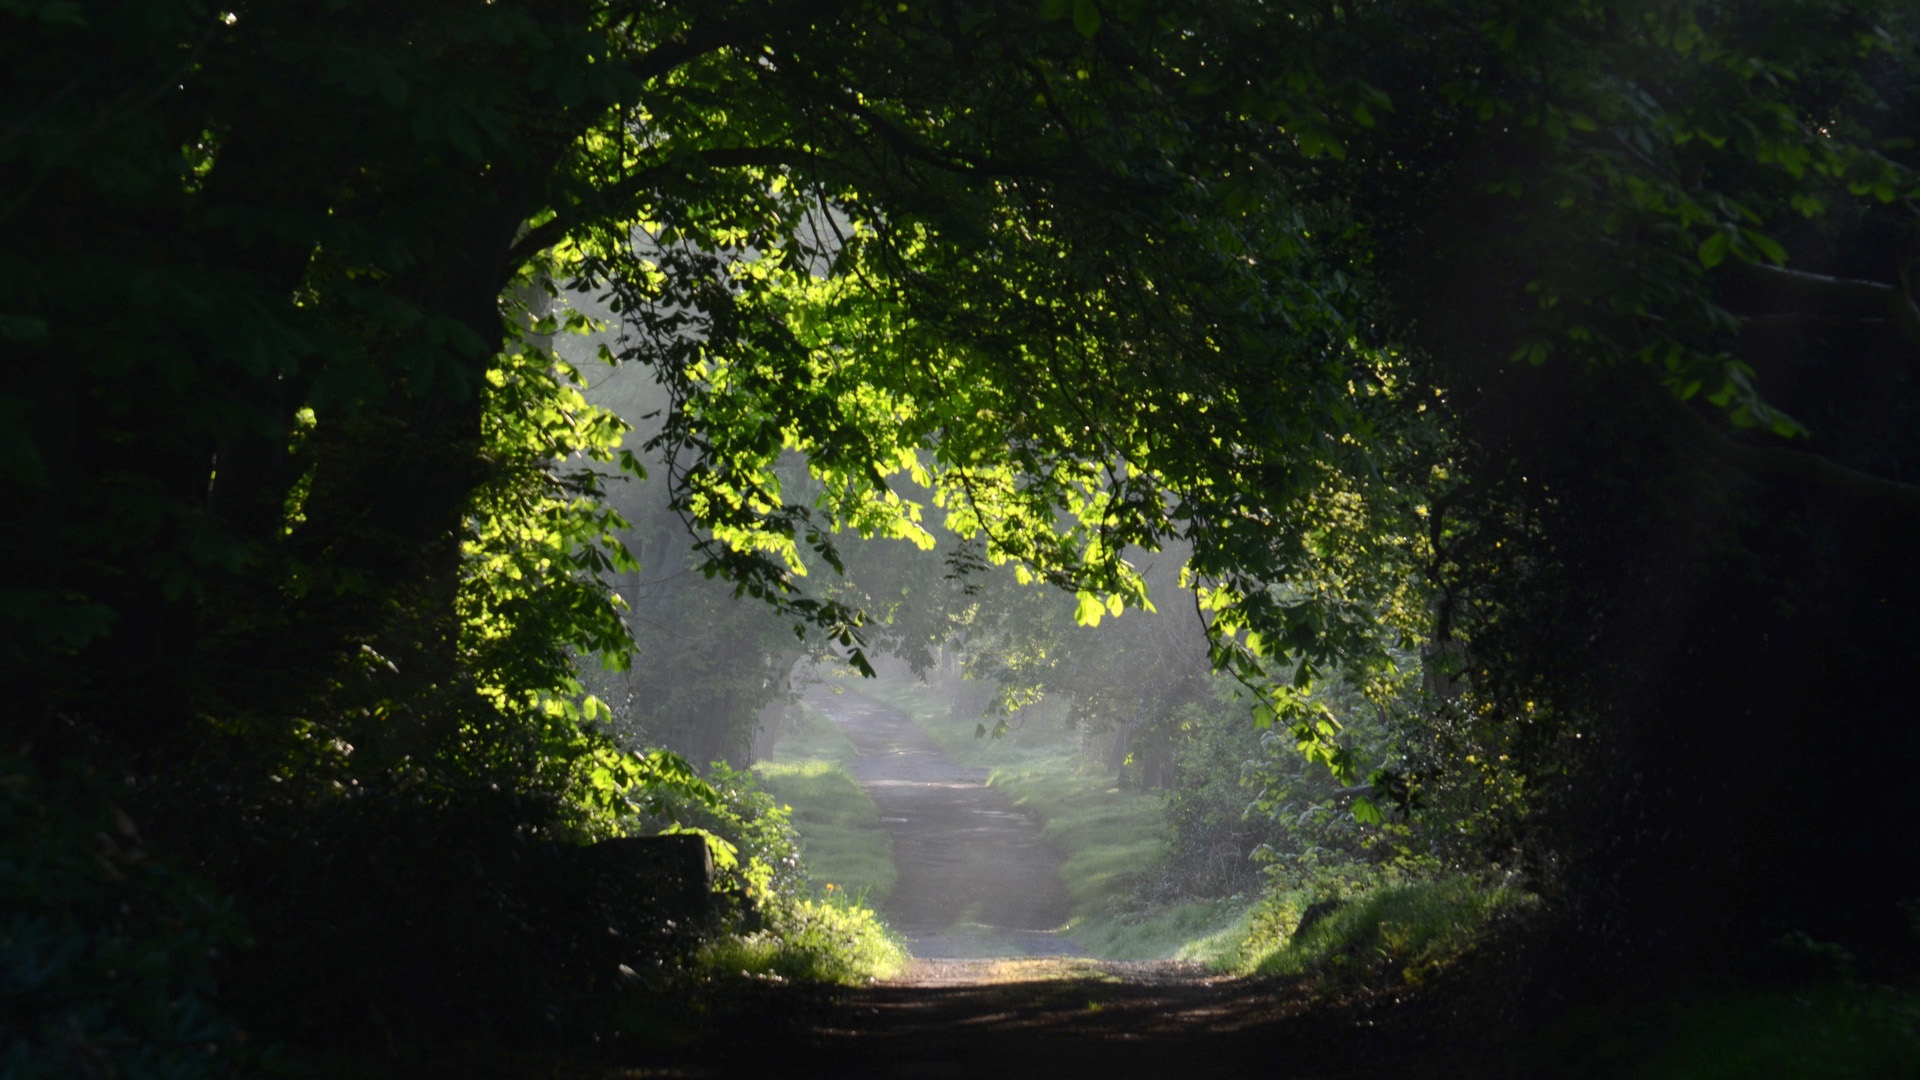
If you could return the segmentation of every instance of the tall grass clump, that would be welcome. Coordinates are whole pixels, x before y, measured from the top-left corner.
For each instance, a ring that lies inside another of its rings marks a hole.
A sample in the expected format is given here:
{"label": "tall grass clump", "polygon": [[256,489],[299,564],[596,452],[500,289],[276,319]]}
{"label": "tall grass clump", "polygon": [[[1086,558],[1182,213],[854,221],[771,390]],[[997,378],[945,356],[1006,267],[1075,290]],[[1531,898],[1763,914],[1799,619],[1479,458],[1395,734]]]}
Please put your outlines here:
{"label": "tall grass clump", "polygon": [[903,971],[911,958],[903,942],[864,904],[835,890],[822,899],[796,895],[781,896],[764,908],[764,928],[750,933],[729,935],[710,943],[699,956],[702,965],[717,972],[737,972],[748,975],[771,975],[793,980],[850,984],[891,977]]}

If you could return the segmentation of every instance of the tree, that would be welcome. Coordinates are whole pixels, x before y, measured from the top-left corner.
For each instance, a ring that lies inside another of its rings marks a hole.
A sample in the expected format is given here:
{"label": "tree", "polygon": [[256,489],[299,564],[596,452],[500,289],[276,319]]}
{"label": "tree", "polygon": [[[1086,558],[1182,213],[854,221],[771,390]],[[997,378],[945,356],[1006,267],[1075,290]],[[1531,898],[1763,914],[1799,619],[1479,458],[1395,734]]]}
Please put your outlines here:
{"label": "tree", "polygon": [[[1170,31],[1136,12],[1139,39],[1019,5],[940,13],[843,7],[589,8],[571,20],[536,8],[419,4],[363,20],[155,5],[152,18],[96,19],[57,3],[20,14],[34,46],[13,75],[25,103],[11,159],[19,251],[49,253],[10,272],[20,357],[81,356],[80,397],[63,409],[64,383],[14,381],[10,400],[35,422],[16,445],[27,520],[67,521],[72,541],[24,552],[14,589],[27,643],[15,670],[107,641],[127,682],[92,689],[102,723],[130,693],[165,704],[111,720],[136,733],[185,724],[197,709],[255,708],[245,656],[318,674],[373,640],[395,594],[447,611],[461,517],[489,465],[479,421],[487,373],[508,337],[498,298],[522,267],[606,287],[637,335],[633,349],[679,396],[663,441],[691,454],[672,478],[679,502],[714,532],[706,554],[754,594],[789,596],[791,565],[763,547],[826,538],[764,484],[783,441],[808,452],[842,520],[907,531],[877,475],[932,438],[953,512],[990,530],[996,550],[1062,582],[1124,597],[1138,593],[1114,553],[1207,514],[1223,539],[1196,560],[1287,559],[1298,542],[1232,516],[1264,484],[1302,500],[1313,482],[1230,447],[1299,455],[1282,433],[1322,437],[1308,457],[1353,465],[1360,451],[1323,439],[1365,423],[1365,395],[1348,395],[1345,295],[1313,272],[1312,205],[1268,205],[1285,186],[1257,150],[1302,160],[1290,139],[1237,105],[1247,89],[1195,83],[1189,104],[1169,84],[1253,15],[1193,16],[1206,35]],[[1315,118],[1358,88],[1316,84],[1267,94],[1262,112]],[[127,299],[123,318],[85,319],[75,296],[37,282],[94,280]],[[60,78],[81,49],[113,49],[133,89]],[[844,633],[849,612],[799,597],[793,608]],[[1160,432],[1253,423],[1263,430],[1168,442]],[[792,286],[829,260],[834,272],[800,296]],[[1092,522],[1056,535],[1061,508]],[[261,678],[279,703],[295,687]],[[926,64],[927,49],[967,63]],[[1218,495],[1175,497],[1175,483]]]}
{"label": "tree", "polygon": [[1433,59],[1377,74],[1397,109],[1349,149],[1367,179],[1354,185],[1408,344],[1437,388],[1456,441],[1449,475],[1430,501],[1436,643],[1446,643],[1451,697],[1433,727],[1488,738],[1521,767],[1540,851],[1580,852],[1564,882],[1583,929],[1581,954],[1621,956],[1624,969],[1723,965],[1787,931],[1809,932],[1891,960],[1909,938],[1899,903],[1913,889],[1901,867],[1860,843],[1860,821],[1912,821],[1912,786],[1856,783],[1861,760],[1911,761],[1912,732],[1898,709],[1900,659],[1913,648],[1912,574],[1888,556],[1911,538],[1915,503],[1904,380],[1920,342],[1910,329],[1913,25],[1903,8],[1868,4],[1657,4],[1375,11]]}

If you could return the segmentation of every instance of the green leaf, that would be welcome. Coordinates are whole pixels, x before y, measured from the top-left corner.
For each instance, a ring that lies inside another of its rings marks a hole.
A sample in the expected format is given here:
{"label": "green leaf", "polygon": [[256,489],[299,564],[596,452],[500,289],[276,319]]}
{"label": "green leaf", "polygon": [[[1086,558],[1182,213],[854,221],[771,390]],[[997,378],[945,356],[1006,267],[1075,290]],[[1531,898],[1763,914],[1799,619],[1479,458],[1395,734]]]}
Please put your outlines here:
{"label": "green leaf", "polygon": [[1105,606],[1095,594],[1083,591],[1077,594],[1077,601],[1074,617],[1077,624],[1088,627],[1098,626],[1106,612]]}
{"label": "green leaf", "polygon": [[1787,251],[1779,242],[1764,233],[1747,228],[1743,233],[1744,238],[1764,255],[1777,265],[1784,265],[1788,259]]}
{"label": "green leaf", "polygon": [[1356,821],[1363,824],[1376,825],[1383,823],[1384,817],[1376,805],[1369,799],[1363,796],[1355,799],[1352,804],[1351,811],[1353,816]]}
{"label": "green leaf", "polygon": [[1801,194],[1790,197],[1790,204],[1794,210],[1808,218],[1820,216],[1826,209],[1824,200],[1814,195]]}
{"label": "green leaf", "polygon": [[1727,254],[1730,241],[1728,234],[1722,231],[1713,233],[1698,248],[1698,259],[1706,269],[1711,269],[1723,262]]}

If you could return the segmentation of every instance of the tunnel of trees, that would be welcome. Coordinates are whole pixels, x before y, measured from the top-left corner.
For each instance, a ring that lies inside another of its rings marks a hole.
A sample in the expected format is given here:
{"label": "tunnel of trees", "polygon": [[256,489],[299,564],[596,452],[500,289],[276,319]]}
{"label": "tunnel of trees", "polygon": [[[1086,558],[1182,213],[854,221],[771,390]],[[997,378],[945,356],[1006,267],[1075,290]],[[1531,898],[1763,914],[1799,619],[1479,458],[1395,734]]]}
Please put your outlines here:
{"label": "tunnel of trees", "polygon": [[[1888,982],[1915,975],[1920,539],[1920,20],[1899,0],[1172,0],[585,0],[244,2],[11,0],[0,4],[0,447],[6,880],[10,1067],[34,1075],[191,1044],[211,1076],[251,1060],[242,1027],[300,1049],[342,1023],[404,1039],[484,1018],[503,1040],[582,1029],[592,1001],[659,990],[636,956],[669,970],[700,933],[613,889],[569,850],[636,826],[738,813],[741,796],[671,753],[623,740],[576,658],[641,669],[736,649],[744,716],[776,700],[794,656],[939,660],[948,612],[881,610],[905,585],[955,598],[1002,570],[1056,588],[1019,590],[1002,643],[1149,606],[1185,582],[1201,602],[1205,640],[1140,645],[1168,666],[1153,675],[1090,645],[1071,676],[981,654],[1009,686],[1070,691],[1092,717],[1197,700],[1181,672],[1226,672],[1250,694],[1241,714],[1382,813],[1441,821],[1460,850],[1526,877],[1546,900],[1511,977],[1578,996],[1730,969],[1784,935],[1833,945]],[[584,397],[564,336],[594,321],[618,330],[604,360],[644,371],[660,400],[643,440]],[[1380,703],[1424,753],[1378,767],[1338,739],[1324,703],[1337,692]],[[704,731],[689,756],[741,758],[750,739],[672,700],[671,668],[636,687],[645,731]],[[638,585],[674,570],[711,587],[684,623],[643,628]],[[940,547],[932,572],[884,565],[861,536]],[[736,595],[784,620],[763,641],[726,628]],[[778,889],[742,847],[735,896]],[[646,518],[615,508],[650,456]]]}

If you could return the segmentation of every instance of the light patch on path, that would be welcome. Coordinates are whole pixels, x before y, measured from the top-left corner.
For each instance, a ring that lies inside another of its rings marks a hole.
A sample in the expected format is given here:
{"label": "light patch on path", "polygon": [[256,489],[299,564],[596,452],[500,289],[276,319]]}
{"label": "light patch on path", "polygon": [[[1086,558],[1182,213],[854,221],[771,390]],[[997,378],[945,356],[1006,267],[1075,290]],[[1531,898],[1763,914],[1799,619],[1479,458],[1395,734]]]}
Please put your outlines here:
{"label": "light patch on path", "polygon": [[1232,977],[1213,974],[1201,965],[1182,961],[1109,961],[1080,956],[1000,957],[964,959],[916,958],[907,972],[892,983],[907,986],[979,986],[1068,980],[1087,983],[1137,986],[1198,985],[1232,981]]}

